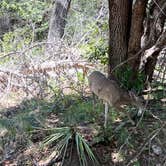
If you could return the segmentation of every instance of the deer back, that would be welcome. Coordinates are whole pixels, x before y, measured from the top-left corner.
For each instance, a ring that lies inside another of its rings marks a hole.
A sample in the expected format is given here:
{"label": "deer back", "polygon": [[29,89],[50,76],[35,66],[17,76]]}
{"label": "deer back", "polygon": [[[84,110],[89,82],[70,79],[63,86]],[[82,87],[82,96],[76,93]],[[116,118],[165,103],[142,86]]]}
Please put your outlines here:
{"label": "deer back", "polygon": [[95,71],[91,73],[88,77],[89,84],[91,91],[95,94],[101,99],[103,99],[106,103],[107,101],[110,105],[114,105],[114,103],[116,103],[120,98],[120,90],[118,86],[114,80],[111,80],[105,77],[105,75],[97,71]]}
{"label": "deer back", "polygon": [[125,105],[133,105],[137,107],[142,109],[143,107],[141,102],[139,98],[132,92],[132,93],[120,87],[116,80],[115,79],[111,80],[107,78],[106,77],[105,75],[98,71],[93,71],[88,77],[89,84],[91,91],[95,94],[101,99],[102,99],[106,102],[107,102],[111,105],[119,108],[120,106]]}

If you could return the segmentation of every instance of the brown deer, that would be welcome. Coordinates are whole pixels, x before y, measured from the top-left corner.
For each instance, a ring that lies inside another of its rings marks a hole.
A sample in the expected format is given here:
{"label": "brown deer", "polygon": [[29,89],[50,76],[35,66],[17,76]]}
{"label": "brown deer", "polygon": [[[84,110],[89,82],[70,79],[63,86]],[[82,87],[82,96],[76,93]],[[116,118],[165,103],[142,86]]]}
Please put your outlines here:
{"label": "brown deer", "polygon": [[[89,85],[92,92],[100,98],[98,99],[103,99],[105,103],[108,103],[111,107],[114,107],[117,111],[124,112],[124,106],[127,105],[133,105],[139,108],[139,112],[143,112],[141,111],[143,108],[142,103],[141,103],[139,98],[131,92],[129,92],[121,88],[118,83],[115,79],[107,79],[105,75],[98,71],[93,71],[88,77]],[[108,109],[108,105],[106,104],[105,107],[105,126],[106,128]],[[134,124],[134,121],[131,119],[129,114],[127,112],[127,115],[132,124]]]}

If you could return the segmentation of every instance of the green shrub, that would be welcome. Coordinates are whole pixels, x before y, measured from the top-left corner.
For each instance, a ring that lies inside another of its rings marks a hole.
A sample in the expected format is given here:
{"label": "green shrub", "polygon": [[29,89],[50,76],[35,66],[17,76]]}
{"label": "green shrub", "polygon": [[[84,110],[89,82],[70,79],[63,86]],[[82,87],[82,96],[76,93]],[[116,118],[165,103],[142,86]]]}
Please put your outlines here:
{"label": "green shrub", "polygon": [[[51,131],[50,135],[46,137],[44,141],[40,144],[43,146],[47,146],[52,144],[56,145],[54,147],[55,151],[58,155],[59,156],[63,156],[62,163],[61,165],[63,165],[68,151],[71,153],[69,154],[70,158],[72,158],[72,154],[73,148],[76,148],[78,157],[80,162],[80,165],[83,166],[87,166],[89,161],[90,161],[92,165],[99,165],[99,164],[96,158],[87,142],[77,130],[77,128],[73,127],[60,127],[62,128],[41,129],[39,130]],[[76,145],[77,146],[72,146],[72,145]]]}
{"label": "green shrub", "polygon": [[144,86],[144,78],[145,78],[143,74],[140,72],[137,73],[137,77],[134,81],[130,79],[132,78],[131,77],[133,73],[132,68],[128,66],[124,66],[126,67],[123,67],[123,69],[117,69],[115,72],[115,74],[117,78],[121,84],[122,87],[128,90],[133,90],[137,92],[138,93],[139,93],[143,90]]}

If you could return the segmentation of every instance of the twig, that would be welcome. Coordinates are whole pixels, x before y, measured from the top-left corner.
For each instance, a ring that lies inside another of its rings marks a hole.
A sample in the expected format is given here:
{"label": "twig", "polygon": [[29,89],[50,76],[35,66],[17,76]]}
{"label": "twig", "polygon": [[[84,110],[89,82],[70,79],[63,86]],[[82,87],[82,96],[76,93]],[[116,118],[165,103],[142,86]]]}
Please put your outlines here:
{"label": "twig", "polygon": [[158,135],[161,130],[165,127],[166,123],[164,123],[161,127],[155,130],[151,133],[150,134],[144,143],[139,151],[133,158],[133,159],[132,159],[128,162],[126,166],[128,166],[135,161],[135,158],[136,159],[140,156],[144,149],[147,145],[149,143],[149,139],[151,141]]}
{"label": "twig", "polygon": [[58,45],[56,46],[60,45],[54,42],[39,42],[41,43],[36,43],[32,45],[27,48],[23,49],[25,50],[19,51],[11,52],[0,57],[0,61],[1,60],[12,55],[19,54],[21,55],[26,53],[28,51],[32,49],[33,48],[44,45]]}
{"label": "twig", "polygon": [[145,46],[140,50],[133,56],[122,62],[112,69],[111,73],[112,73],[118,68],[122,66],[132,60],[137,58],[141,53],[142,55],[142,52],[146,50],[148,46],[148,44]]}
{"label": "twig", "polygon": [[160,12],[164,13],[162,14],[166,16],[166,14],[163,10],[163,7],[161,8],[158,3],[154,0],[153,1],[160,10]]}

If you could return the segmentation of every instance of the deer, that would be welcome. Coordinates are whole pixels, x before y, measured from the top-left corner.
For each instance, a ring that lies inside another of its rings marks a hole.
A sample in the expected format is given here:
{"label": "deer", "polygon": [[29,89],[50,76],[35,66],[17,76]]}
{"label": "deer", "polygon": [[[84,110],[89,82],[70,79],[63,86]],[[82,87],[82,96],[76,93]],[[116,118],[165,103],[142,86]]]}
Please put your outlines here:
{"label": "deer", "polygon": [[[115,108],[116,111],[123,112],[125,111],[124,108],[125,105],[129,105],[136,106],[138,109],[139,107],[139,112],[141,115],[143,108],[143,106],[141,100],[132,92],[130,92],[120,87],[120,86],[116,79],[112,78],[112,79],[107,78],[105,75],[98,71],[93,71],[88,77],[89,86],[91,91],[96,95],[97,95],[99,99],[102,99],[105,103],[105,116],[104,127],[108,126],[107,125],[108,109],[108,105]],[[134,125],[135,123],[131,118],[129,113],[126,112],[127,115],[130,122]]]}

